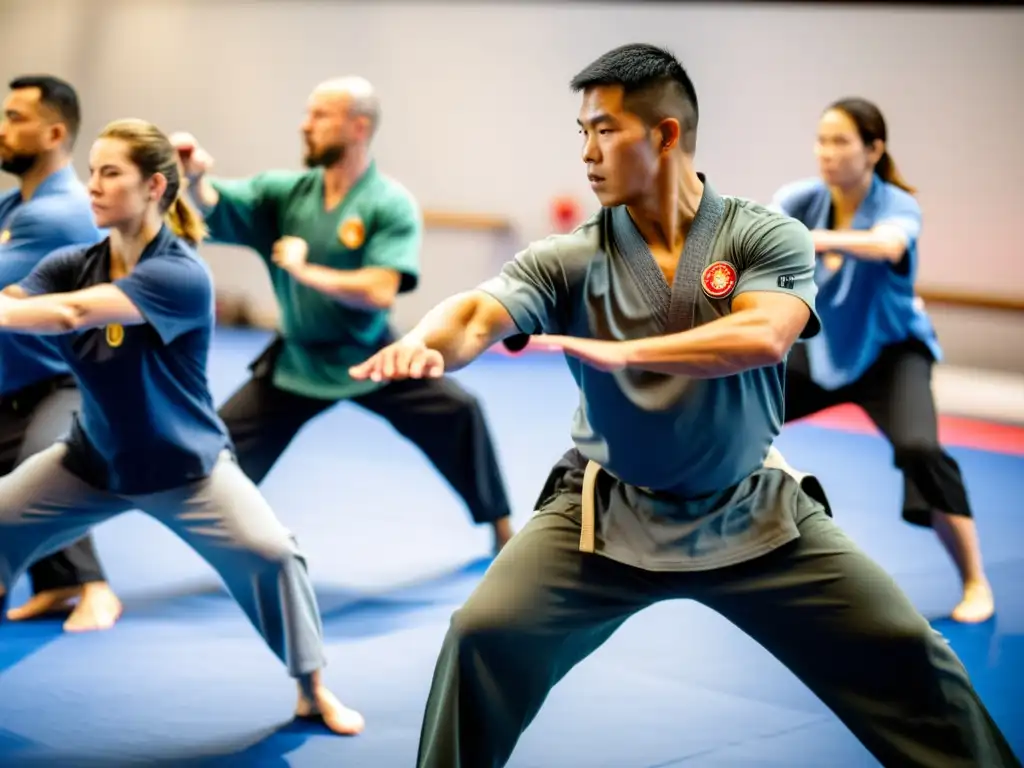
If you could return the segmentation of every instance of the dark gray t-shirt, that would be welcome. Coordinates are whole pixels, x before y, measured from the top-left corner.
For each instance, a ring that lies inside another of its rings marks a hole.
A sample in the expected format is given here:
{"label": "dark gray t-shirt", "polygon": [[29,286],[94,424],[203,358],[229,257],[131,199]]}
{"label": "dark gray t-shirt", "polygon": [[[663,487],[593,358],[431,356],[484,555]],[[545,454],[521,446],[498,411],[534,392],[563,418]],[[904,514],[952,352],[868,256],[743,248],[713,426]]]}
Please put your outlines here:
{"label": "dark gray t-shirt", "polygon": [[[604,373],[566,356],[581,396],[570,431],[577,450],[618,479],[613,490],[598,501],[597,552],[647,569],[702,570],[749,559],[795,538],[793,478],[763,464],[783,422],[784,363],[715,379],[698,379],[632,370]],[[729,314],[734,297],[752,290],[790,293],[806,302],[813,312],[803,337],[814,335],[820,327],[814,308],[814,251],[809,232],[801,223],[750,201],[717,195],[705,180],[705,191],[682,254],[673,285],[669,286],[625,207],[604,209],[570,235],[553,236],[530,245],[480,288],[505,306],[523,334],[558,334],[620,341],[683,332]]]}

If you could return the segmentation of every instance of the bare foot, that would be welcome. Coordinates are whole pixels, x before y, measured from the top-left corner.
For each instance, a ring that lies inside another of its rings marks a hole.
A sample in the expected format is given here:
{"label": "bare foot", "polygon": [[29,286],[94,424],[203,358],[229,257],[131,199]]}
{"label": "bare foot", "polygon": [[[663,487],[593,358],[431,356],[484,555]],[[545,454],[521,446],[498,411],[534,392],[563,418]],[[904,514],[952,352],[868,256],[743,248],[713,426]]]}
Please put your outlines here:
{"label": "bare foot", "polygon": [[33,596],[20,607],[10,609],[7,614],[7,618],[12,621],[30,620],[52,614],[65,612],[69,610],[74,600],[78,598],[83,592],[82,586],[43,591]]}
{"label": "bare foot", "polygon": [[496,554],[502,550],[514,534],[509,517],[505,517],[497,520],[493,523],[494,533],[494,553]]}
{"label": "bare foot", "polygon": [[990,585],[986,582],[973,582],[965,585],[962,601],[952,612],[952,618],[956,621],[962,623],[980,623],[988,620],[994,613],[994,598]]}
{"label": "bare foot", "polygon": [[9,610],[6,617],[13,621],[23,621],[66,612],[74,606],[73,610],[63,626],[64,630],[70,632],[84,632],[110,629],[120,617],[122,610],[122,605],[117,597],[105,582],[92,582],[83,586],[48,590],[34,595],[23,605]]}
{"label": "bare foot", "polygon": [[365,726],[365,720],[359,712],[346,707],[323,685],[317,685],[311,698],[300,692],[296,713],[296,719],[321,721],[328,729],[339,735],[354,736],[362,732]]}
{"label": "bare foot", "polygon": [[63,626],[64,630],[71,633],[108,630],[113,627],[121,615],[123,610],[121,602],[106,582],[93,582],[84,585],[77,605]]}

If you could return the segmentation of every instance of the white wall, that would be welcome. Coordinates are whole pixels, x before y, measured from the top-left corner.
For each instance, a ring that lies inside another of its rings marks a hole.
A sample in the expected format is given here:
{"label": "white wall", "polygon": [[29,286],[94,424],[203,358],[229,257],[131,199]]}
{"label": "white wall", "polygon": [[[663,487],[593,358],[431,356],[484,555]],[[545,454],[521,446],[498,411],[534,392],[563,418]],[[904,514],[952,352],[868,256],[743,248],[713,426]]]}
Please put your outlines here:
{"label": "white wall", "polygon": [[[1024,123],[1024,15],[1019,10],[800,6],[600,3],[518,4],[193,0],[0,0],[0,72],[6,75],[44,69],[66,76],[78,86],[84,100],[86,137],[112,118],[141,115],[170,130],[189,129],[215,154],[219,172],[232,175],[299,163],[298,125],[309,88],[325,77],[352,72],[371,78],[384,98],[384,120],[376,147],[381,166],[412,188],[424,207],[509,215],[518,228],[511,243],[480,234],[429,233],[425,247],[423,287],[400,305],[396,319],[403,326],[447,293],[478,283],[525,241],[547,233],[549,199],[566,192],[593,206],[583,173],[574,121],[578,104],[566,84],[577,70],[611,46],[638,40],[670,45],[694,77],[702,106],[698,161],[720,191],[765,200],[783,182],[815,172],[812,145],[817,116],[830,100],[853,93],[880,103],[890,124],[890,148],[907,178],[919,188],[925,216],[921,285],[1024,297],[1024,271],[1018,223],[1024,156],[1019,130]],[[934,309],[950,360],[1024,372],[1021,316]],[[207,250],[222,289],[248,292],[262,307],[273,307],[261,265],[244,253],[212,247]],[[89,144],[84,140],[77,155],[82,169]]]}

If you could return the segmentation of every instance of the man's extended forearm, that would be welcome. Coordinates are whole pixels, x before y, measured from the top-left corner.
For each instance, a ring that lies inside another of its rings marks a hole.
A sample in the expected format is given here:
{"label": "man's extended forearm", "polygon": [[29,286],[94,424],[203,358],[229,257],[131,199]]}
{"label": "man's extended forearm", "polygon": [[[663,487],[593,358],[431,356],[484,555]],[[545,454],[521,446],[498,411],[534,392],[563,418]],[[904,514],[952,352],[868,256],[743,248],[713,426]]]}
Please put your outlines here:
{"label": "man's extended forearm", "polygon": [[371,269],[342,270],[315,264],[307,263],[291,271],[292,276],[300,283],[328,296],[338,302],[357,309],[368,310],[378,310],[387,309],[392,305],[397,289],[397,277],[393,286],[390,279],[382,278]]}
{"label": "man's extended forearm", "polygon": [[504,336],[506,330],[503,324],[496,321],[495,313],[488,307],[486,297],[477,292],[473,291],[451,297],[435,307],[406,335],[407,339],[419,341],[429,348],[440,352],[445,359],[445,371],[454,371],[466,366]]}
{"label": "man's extended forearm", "polygon": [[720,378],[756,368],[774,365],[780,362],[788,352],[788,347],[776,326],[766,314],[758,311],[747,311],[733,314],[684,332],[626,342],[627,368],[697,378]]}

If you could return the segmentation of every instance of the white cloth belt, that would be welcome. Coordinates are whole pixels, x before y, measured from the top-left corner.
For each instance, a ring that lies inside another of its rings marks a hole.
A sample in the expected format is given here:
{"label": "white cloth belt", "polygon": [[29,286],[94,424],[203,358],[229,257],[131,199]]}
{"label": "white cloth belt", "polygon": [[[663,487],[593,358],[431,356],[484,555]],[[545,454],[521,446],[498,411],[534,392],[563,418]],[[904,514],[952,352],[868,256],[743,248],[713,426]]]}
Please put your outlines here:
{"label": "white cloth belt", "polygon": [[[603,468],[597,462],[588,461],[584,473],[581,504],[582,511],[581,518],[581,530],[579,546],[579,551],[586,553],[591,553],[595,552],[596,490],[596,484],[598,475]],[[764,468],[779,469],[787,473],[801,484],[808,474],[797,471],[786,462],[780,451],[772,445],[763,463]]]}

